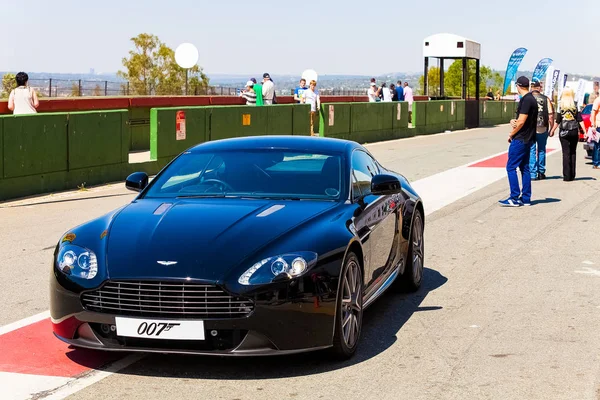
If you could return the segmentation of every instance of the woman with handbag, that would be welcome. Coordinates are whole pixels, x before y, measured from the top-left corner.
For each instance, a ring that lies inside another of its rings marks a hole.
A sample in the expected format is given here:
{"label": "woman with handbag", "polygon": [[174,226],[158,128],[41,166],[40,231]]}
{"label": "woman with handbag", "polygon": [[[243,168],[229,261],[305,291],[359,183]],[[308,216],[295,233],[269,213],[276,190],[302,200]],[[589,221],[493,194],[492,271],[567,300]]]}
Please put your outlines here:
{"label": "woman with handbag", "polygon": [[579,129],[585,130],[585,128],[582,117],[574,103],[574,93],[572,89],[568,87],[564,89],[560,102],[560,112],[556,113],[556,121],[549,136],[553,136],[557,128],[560,128],[559,133],[563,156],[563,181],[574,181],[576,174],[576,153],[579,137]]}

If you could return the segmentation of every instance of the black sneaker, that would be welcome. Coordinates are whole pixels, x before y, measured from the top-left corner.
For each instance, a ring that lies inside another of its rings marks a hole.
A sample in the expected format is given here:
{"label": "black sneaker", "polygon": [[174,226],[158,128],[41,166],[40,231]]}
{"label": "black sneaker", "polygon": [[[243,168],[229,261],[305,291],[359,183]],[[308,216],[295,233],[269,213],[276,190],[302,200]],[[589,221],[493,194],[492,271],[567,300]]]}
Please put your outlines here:
{"label": "black sneaker", "polygon": [[542,180],[546,179],[546,175],[542,173],[538,173],[538,177],[537,178],[538,180]]}

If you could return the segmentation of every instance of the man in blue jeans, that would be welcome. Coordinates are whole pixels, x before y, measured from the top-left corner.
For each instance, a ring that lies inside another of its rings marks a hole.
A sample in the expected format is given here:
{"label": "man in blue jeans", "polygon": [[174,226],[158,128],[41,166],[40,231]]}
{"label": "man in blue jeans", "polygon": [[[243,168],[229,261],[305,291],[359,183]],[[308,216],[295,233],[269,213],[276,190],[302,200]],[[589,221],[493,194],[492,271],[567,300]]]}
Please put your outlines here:
{"label": "man in blue jeans", "polygon": [[532,80],[532,88],[531,92],[537,101],[538,107],[538,111],[536,133],[534,141],[531,147],[530,158],[530,174],[532,180],[541,180],[546,179],[546,146],[549,134],[552,129],[554,122],[554,111],[552,103],[548,97],[541,93],[541,82],[536,78]]}
{"label": "man in blue jeans", "polygon": [[[517,118],[511,121],[512,130],[509,135],[508,139],[509,145],[507,166],[506,166],[510,188],[510,197],[498,202],[504,206],[517,207],[525,205],[531,205],[531,177],[529,169],[530,153],[532,144],[535,139],[538,113],[538,107],[536,99],[529,91],[529,79],[524,76],[520,76],[516,83],[517,89],[521,98],[517,110]],[[521,190],[516,170],[518,166],[522,176],[522,190]]]}

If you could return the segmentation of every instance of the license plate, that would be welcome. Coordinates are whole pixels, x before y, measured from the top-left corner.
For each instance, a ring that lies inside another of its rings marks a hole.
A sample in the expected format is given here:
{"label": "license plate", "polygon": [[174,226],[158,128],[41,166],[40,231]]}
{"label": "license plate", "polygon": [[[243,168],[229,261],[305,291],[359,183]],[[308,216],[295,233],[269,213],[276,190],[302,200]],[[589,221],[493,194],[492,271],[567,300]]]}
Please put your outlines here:
{"label": "license plate", "polygon": [[203,321],[159,320],[121,317],[116,317],[116,328],[118,336],[152,339],[175,340],[205,340],[204,324]]}

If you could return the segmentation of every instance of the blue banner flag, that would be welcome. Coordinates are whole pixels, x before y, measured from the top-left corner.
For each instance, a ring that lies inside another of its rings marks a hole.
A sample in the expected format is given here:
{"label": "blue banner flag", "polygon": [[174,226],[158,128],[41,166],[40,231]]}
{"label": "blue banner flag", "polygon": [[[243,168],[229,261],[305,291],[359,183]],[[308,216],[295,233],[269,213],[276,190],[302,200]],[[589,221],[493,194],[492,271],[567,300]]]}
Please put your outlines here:
{"label": "blue banner flag", "polygon": [[536,79],[540,81],[542,80],[548,68],[551,64],[553,60],[549,58],[545,58],[541,60],[540,60],[534,71],[532,78],[532,80]]}
{"label": "blue banner flag", "polygon": [[503,95],[505,94],[509,86],[511,81],[513,80],[524,57],[527,52],[527,48],[517,48],[512,54],[509,60],[505,76],[504,82]]}

